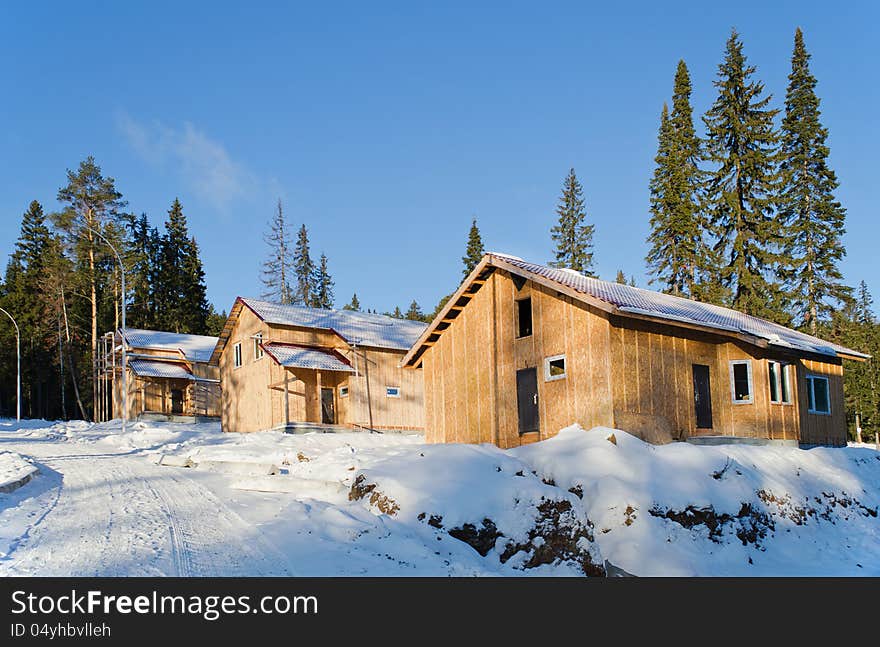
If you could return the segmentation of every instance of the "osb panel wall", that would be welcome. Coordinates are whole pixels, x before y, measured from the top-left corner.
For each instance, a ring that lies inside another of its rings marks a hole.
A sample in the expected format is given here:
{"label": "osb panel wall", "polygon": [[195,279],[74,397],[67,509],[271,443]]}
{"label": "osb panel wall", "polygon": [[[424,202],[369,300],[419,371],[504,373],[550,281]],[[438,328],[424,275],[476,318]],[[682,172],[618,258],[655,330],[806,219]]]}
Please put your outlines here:
{"label": "osb panel wall", "polygon": [[[426,388],[427,438],[428,442],[494,442],[503,447],[515,446],[555,435],[563,427],[577,422],[587,428],[597,425],[611,425],[613,421],[608,350],[610,328],[607,320],[580,303],[528,281],[519,291],[507,272],[495,271],[440,338],[423,356]],[[519,435],[516,387],[516,371],[535,367],[538,378],[540,432],[523,436]],[[516,338],[516,301],[527,297],[532,299],[533,334],[521,339]],[[543,364],[545,357],[566,354],[566,379],[545,381]]]}
{"label": "osb panel wall", "polygon": [[[845,446],[847,438],[843,385],[843,367],[841,363],[830,363],[807,360],[803,360],[798,367],[798,398],[804,404],[800,408],[801,442],[807,444],[825,444],[837,446]],[[829,382],[830,415],[809,413],[807,405],[808,400],[806,378],[807,374],[827,377]]]}

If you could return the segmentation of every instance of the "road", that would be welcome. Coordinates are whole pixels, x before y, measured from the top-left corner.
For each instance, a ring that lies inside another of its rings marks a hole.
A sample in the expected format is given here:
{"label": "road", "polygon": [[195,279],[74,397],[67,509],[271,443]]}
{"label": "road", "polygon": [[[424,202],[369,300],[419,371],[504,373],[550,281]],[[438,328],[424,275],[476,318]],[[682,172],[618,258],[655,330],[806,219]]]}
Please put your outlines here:
{"label": "road", "polygon": [[0,576],[20,575],[61,576],[283,576],[294,574],[285,557],[260,533],[259,528],[247,523],[210,489],[184,469],[156,466],[147,457],[99,444],[82,444],[55,440],[44,437],[22,438],[21,434],[0,432],[0,451],[11,451],[31,457],[40,465],[40,477],[10,495],[0,495]]}

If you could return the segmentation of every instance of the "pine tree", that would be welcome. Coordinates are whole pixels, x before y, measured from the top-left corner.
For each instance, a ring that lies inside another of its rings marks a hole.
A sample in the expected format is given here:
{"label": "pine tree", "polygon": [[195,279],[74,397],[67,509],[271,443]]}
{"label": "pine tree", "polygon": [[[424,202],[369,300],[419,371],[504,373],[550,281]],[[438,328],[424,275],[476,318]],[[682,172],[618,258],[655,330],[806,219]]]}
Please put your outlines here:
{"label": "pine tree", "polygon": [[97,405],[97,392],[95,387],[97,380],[97,353],[99,328],[105,328],[104,321],[99,327],[99,300],[106,285],[114,280],[115,264],[112,253],[95,233],[100,234],[111,240],[122,254],[125,246],[123,227],[124,208],[127,204],[115,186],[115,180],[111,177],[105,177],[93,157],[89,156],[79,166],[76,171],[67,170],[67,185],[59,189],[56,199],[65,206],[61,212],[53,215],[56,226],[64,235],[76,261],[74,269],[78,278],[77,292],[85,293],[89,304],[91,367],[93,407]]}
{"label": "pine tree", "polygon": [[671,114],[665,104],[662,110],[655,170],[650,184],[651,202],[651,233],[648,238],[651,248],[646,259],[653,277],[651,282],[661,284],[665,292],[702,300],[711,300],[713,295],[707,280],[707,268],[711,266],[711,255],[705,240],[708,227],[701,203],[701,187],[704,175],[699,166],[702,159],[702,144],[694,129],[692,108],[690,102],[692,88],[687,65],[680,59],[675,76]]}
{"label": "pine tree", "polygon": [[309,307],[313,304],[316,286],[314,281],[315,271],[315,266],[310,256],[308,232],[304,223],[298,232],[293,259],[293,265],[295,281],[295,288],[293,294],[293,303]]}
{"label": "pine tree", "polygon": [[327,309],[332,309],[334,305],[334,283],[328,269],[328,261],[326,255],[322,253],[320,257],[318,266],[315,272],[314,282],[315,290],[312,304],[312,307]]}
{"label": "pine tree", "polygon": [[413,321],[424,321],[425,316],[416,300],[413,300],[410,305],[405,315],[405,319]]}
{"label": "pine tree", "polygon": [[354,293],[350,302],[344,306],[343,305],[343,310],[356,311],[360,311],[361,307],[356,293]]}
{"label": "pine tree", "polygon": [[707,149],[711,162],[717,167],[710,175],[707,189],[708,211],[717,239],[715,250],[723,257],[717,271],[720,283],[730,294],[730,306],[743,312],[786,323],[784,298],[774,276],[779,261],[778,250],[782,232],[773,212],[778,138],[773,123],[777,110],[768,108],[772,95],[763,96],[764,85],[751,79],[757,68],[747,65],[739,35],[733,29],[714,85],[718,90],[718,96],[704,118],[707,129]]}
{"label": "pine tree", "polygon": [[619,269],[617,272],[616,279],[615,277],[615,282],[619,284],[627,284],[627,279],[623,270]]}
{"label": "pine tree", "polygon": [[469,232],[468,241],[465,254],[462,258],[463,266],[464,264],[463,273],[465,279],[479,263],[485,253],[480,231],[477,225],[477,220],[474,216]]}
{"label": "pine tree", "polygon": [[849,289],[843,284],[839,264],[845,252],[841,239],[844,233],[845,210],[833,195],[839,184],[827,161],[829,149],[826,143],[828,132],[820,122],[819,98],[815,94],[816,80],[809,68],[810,55],[805,48],[802,32],[799,27],[796,31],[782,126],[781,146],[779,215],[786,225],[786,234],[782,252],[786,262],[782,275],[792,298],[797,322],[816,335],[820,321],[851,297]]}
{"label": "pine tree", "polygon": [[264,240],[269,248],[269,254],[262,267],[262,281],[266,289],[262,294],[263,298],[277,301],[283,304],[291,304],[293,299],[290,283],[293,272],[292,246],[290,241],[289,230],[280,199],[277,204],[275,215],[269,225],[269,230],[264,236]]}
{"label": "pine tree", "polygon": [[586,215],[584,208],[583,189],[575,174],[575,170],[571,168],[569,174],[564,181],[563,192],[556,210],[559,217],[558,222],[551,230],[552,239],[556,243],[555,260],[551,265],[555,267],[572,269],[589,276],[593,276],[593,241],[594,225],[585,223]]}

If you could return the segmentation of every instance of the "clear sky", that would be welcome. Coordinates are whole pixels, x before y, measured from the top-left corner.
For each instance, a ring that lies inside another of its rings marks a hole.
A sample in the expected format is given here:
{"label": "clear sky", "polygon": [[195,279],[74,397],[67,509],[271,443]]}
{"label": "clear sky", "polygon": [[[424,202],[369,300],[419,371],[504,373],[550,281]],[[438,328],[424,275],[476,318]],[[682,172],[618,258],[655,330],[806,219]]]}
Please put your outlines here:
{"label": "clear sky", "polygon": [[33,198],[52,210],[66,171],[91,153],[130,202],[130,209],[160,225],[174,197],[179,197],[203,253],[210,300],[227,310],[237,295],[258,295],[263,231],[280,196],[294,225],[308,224],[315,256],[327,253],[340,307],[357,291],[363,306],[387,310],[417,299],[426,311],[457,286],[470,217],[477,216],[487,248],[542,262],[551,259],[550,229],[564,176],[572,165],[583,182],[589,218],[596,224],[595,251],[600,276],[612,279],[619,267],[644,287],[649,184],[661,105],[670,96],[676,62],[683,57],[691,69],[697,117],[714,99],[713,81],[732,25],[741,32],[747,57],[782,107],[795,27],[803,28],[830,137],[831,163],[842,183],[837,195],[848,210],[844,276],[852,285],[863,279],[880,294],[878,255],[878,28],[880,11],[869,2],[369,3],[151,2],[4,3],[0,11],[0,253],[5,261],[17,236],[21,214]]}

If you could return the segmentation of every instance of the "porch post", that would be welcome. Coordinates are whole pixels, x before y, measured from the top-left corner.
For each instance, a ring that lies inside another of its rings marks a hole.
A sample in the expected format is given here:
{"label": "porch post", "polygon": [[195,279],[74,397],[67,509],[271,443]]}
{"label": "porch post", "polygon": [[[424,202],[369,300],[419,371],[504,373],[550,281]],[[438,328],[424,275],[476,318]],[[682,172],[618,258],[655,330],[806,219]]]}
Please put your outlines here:
{"label": "porch post", "polygon": [[289,378],[290,374],[288,370],[282,367],[284,374],[284,400],[283,405],[285,426],[289,425],[290,421],[289,406]]}

